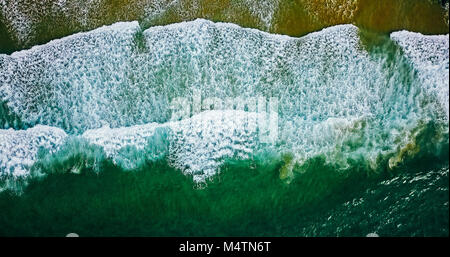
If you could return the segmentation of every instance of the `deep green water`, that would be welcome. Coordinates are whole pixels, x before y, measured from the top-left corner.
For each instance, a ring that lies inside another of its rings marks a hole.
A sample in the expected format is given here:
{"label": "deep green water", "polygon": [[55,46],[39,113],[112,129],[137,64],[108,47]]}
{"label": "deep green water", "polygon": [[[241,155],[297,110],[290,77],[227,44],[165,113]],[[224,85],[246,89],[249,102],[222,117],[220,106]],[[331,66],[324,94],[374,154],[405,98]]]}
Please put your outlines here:
{"label": "deep green water", "polygon": [[106,160],[100,173],[84,167],[79,175],[63,169],[75,165],[84,158],[75,156],[55,167],[62,172],[53,173],[42,179],[34,179],[19,197],[15,192],[7,191],[0,194],[0,236],[63,236],[72,232],[84,236],[307,236],[363,236],[374,232],[382,236],[448,236],[449,208],[449,180],[448,157],[430,158],[424,157],[409,161],[400,168],[375,174],[356,168],[344,175],[333,167],[327,166],[320,158],[310,161],[306,170],[298,174],[289,184],[279,178],[279,172],[284,163],[274,161],[269,165],[264,161],[230,161],[222,167],[220,175],[216,175],[203,187],[194,183],[191,178],[161,162],[147,164],[138,171],[126,172]]}

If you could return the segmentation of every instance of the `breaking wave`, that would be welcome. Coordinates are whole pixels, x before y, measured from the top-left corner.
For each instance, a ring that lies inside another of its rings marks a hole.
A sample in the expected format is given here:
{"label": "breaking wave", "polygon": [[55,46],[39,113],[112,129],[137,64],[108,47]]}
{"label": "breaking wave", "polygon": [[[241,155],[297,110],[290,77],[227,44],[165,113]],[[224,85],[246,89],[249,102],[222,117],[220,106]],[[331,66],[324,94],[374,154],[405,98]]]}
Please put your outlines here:
{"label": "breaking wave", "polygon": [[[109,159],[127,171],[149,162],[166,158],[173,167],[193,176],[194,181],[203,182],[217,173],[226,160],[264,158],[285,161],[279,177],[289,180],[312,159],[321,158],[341,171],[357,167],[370,171],[393,169],[405,160],[425,155],[442,156],[448,152],[449,35],[430,36],[404,31],[385,36],[363,31],[352,25],[339,25],[298,38],[271,34],[226,23],[215,23],[200,19],[195,21],[150,28],[143,31],[137,22],[120,23],[81,33],[8,55],[0,55],[0,126],[0,174],[5,188],[13,187],[15,183],[37,175],[42,165],[54,165],[76,154],[85,156],[82,164],[94,167],[104,159]],[[260,97],[277,99],[275,123],[277,129],[275,141],[261,141],[261,124],[256,121],[269,116],[269,108],[263,112],[245,105],[238,109],[239,102]],[[204,104],[195,112],[192,105],[187,104],[188,116],[171,120],[175,111],[172,102],[181,97],[191,103],[198,95],[202,99],[239,99],[229,106]],[[76,164],[71,171],[77,172]]]}
{"label": "breaking wave", "polygon": [[246,27],[256,28],[267,32],[298,36],[338,24],[352,24],[379,32],[389,32],[402,29],[429,34],[437,34],[448,33],[448,1],[432,0],[380,0],[376,1],[368,0],[331,0],[321,1],[299,0],[263,0],[253,1],[249,0],[235,1],[213,0],[144,0],[122,1],[96,0],[85,1],[59,0],[36,1],[32,0],[0,0],[0,52],[7,52],[27,48],[82,31],[87,31],[117,22],[138,20],[142,26],[146,28],[157,25],[164,25],[201,18],[216,21],[233,23]]}

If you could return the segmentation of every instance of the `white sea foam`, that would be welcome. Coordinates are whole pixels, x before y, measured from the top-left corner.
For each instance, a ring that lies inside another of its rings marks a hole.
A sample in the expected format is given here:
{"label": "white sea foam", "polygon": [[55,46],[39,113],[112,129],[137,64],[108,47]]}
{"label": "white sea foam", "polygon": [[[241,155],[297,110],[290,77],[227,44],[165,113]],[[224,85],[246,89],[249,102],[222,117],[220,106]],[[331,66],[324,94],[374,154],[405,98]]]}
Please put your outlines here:
{"label": "white sea foam", "polygon": [[112,128],[106,127],[87,131],[81,136],[90,142],[103,148],[108,156],[112,158],[116,164],[120,164],[125,168],[131,169],[136,168],[145,160],[153,160],[163,157],[168,157],[172,165],[188,174],[193,175],[195,181],[202,181],[215,174],[219,167],[227,159],[247,159],[251,157],[259,144],[257,123],[259,116],[265,114],[240,111],[207,111],[184,120],[162,124],[155,123],[124,128]]}
{"label": "white sea foam", "polygon": [[133,97],[122,90],[127,91],[125,83],[131,86],[132,82],[128,82],[127,71],[131,69],[126,59],[131,59],[131,51],[134,35],[140,28],[137,22],[128,22],[102,27],[92,32],[82,33],[56,40],[41,46],[36,46],[28,50],[16,52],[9,56],[0,55],[0,82],[0,89],[2,100],[7,102],[11,110],[19,115],[21,120],[31,125],[38,123],[61,127],[70,131],[78,131],[81,126],[85,128],[99,127],[106,121],[117,119],[132,99],[127,101],[119,96],[124,95],[129,98]]}
{"label": "white sea foam", "polygon": [[414,68],[418,70],[422,82],[422,86],[426,89],[428,93],[435,94],[446,113],[447,121],[449,118],[449,40],[449,35],[423,35],[419,33],[404,31],[391,33],[391,38],[401,46],[406,56],[412,61]]}
{"label": "white sea foam", "polygon": [[0,130],[0,178],[7,177],[24,177],[29,175],[29,169],[35,162],[40,148],[50,152],[55,152],[64,142],[67,136],[67,135],[62,129],[39,125],[34,127],[26,130],[15,130],[11,129],[5,130]]}
{"label": "white sea foam", "polygon": [[[389,158],[389,166],[393,167],[402,161],[405,152],[425,151],[417,145],[416,139],[429,123],[438,124],[440,129],[432,140],[433,144],[448,141],[444,134],[448,129],[448,104],[443,101],[448,95],[448,42],[448,36],[429,37],[405,32],[392,33],[391,38],[401,46],[402,52],[387,46],[382,52],[368,53],[360,43],[358,29],[352,25],[335,26],[298,38],[270,34],[225,23],[216,23],[201,20],[151,28],[141,33],[138,23],[121,23],[72,36],[10,55],[0,55],[0,97],[26,125],[45,124],[64,129],[68,134],[81,135],[91,143],[102,146],[106,154],[123,167],[132,169],[148,159],[159,158],[166,153],[174,166],[193,175],[198,182],[215,173],[225,158],[249,158],[260,145],[255,131],[245,120],[254,114],[237,110],[203,112],[196,116],[176,122],[169,122],[171,111],[169,102],[177,97],[193,98],[193,91],[199,92],[203,98],[214,97],[221,99],[240,97],[244,99],[261,96],[279,98],[279,138],[273,145],[278,153],[292,152],[299,163],[317,156],[324,156],[326,160],[345,168],[357,161],[365,160],[370,167],[377,168],[380,159]],[[206,126],[199,126],[199,119],[208,121]]]}
{"label": "white sea foam", "polygon": [[[195,181],[204,181],[209,177],[215,174],[226,159],[249,159],[259,147],[257,122],[264,113],[259,113],[240,111],[205,111],[188,119],[160,124],[156,123],[120,128],[110,128],[106,126],[101,128],[87,131],[80,137],[90,143],[101,147],[107,156],[117,164],[126,169],[136,169],[143,163],[167,157],[172,165],[186,173],[193,175]],[[37,159],[39,148],[46,150],[44,154],[56,152],[67,138],[67,134],[61,129],[40,125],[26,130],[0,130],[0,177],[10,177],[15,178],[29,175],[29,169]]]}

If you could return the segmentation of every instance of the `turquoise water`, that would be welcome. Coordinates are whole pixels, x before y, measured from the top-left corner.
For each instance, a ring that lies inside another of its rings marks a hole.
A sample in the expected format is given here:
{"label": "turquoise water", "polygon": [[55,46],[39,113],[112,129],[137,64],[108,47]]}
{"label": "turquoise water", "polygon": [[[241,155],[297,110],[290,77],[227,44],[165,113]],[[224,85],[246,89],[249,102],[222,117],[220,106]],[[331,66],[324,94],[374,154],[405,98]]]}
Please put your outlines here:
{"label": "turquoise water", "polygon": [[71,232],[84,236],[133,235],[158,236],[364,236],[372,232],[384,236],[448,236],[448,88],[449,60],[448,35],[426,35],[405,31],[382,34],[362,30],[353,25],[338,25],[298,38],[272,34],[227,23],[199,20],[144,29],[136,22],[124,22],[73,35],[8,55],[0,54],[0,189],[0,235],[63,236]]}

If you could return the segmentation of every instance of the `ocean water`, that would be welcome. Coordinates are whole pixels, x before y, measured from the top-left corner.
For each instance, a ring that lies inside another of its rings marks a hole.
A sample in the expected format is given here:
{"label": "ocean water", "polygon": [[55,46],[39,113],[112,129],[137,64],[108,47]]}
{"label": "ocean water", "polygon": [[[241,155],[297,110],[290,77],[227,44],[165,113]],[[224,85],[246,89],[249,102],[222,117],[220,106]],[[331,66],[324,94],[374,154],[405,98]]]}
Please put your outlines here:
{"label": "ocean water", "polygon": [[45,43],[53,39],[59,38],[83,31],[88,31],[104,25],[109,25],[121,21],[139,21],[142,27],[146,28],[157,25],[164,25],[201,18],[219,22],[227,22],[237,24],[244,27],[254,28],[268,32],[295,36],[299,36],[331,26],[342,24],[352,24],[379,32],[390,32],[403,29],[428,34],[448,34],[448,0],[326,0],[259,0],[255,1],[247,0],[93,0],[86,1],[66,0],[47,0],[43,1],[25,0],[0,0],[0,52],[7,53]]}
{"label": "ocean water", "polygon": [[[275,34],[234,24],[197,19],[192,21],[149,27],[135,21],[118,23],[54,40],[42,45],[0,56],[0,235],[63,236],[72,232],[84,236],[358,236],[376,233],[382,236],[448,236],[449,64],[449,34],[429,35],[403,30],[387,34],[350,24],[336,25],[299,37]],[[267,14],[262,14],[261,21],[271,24]]]}

